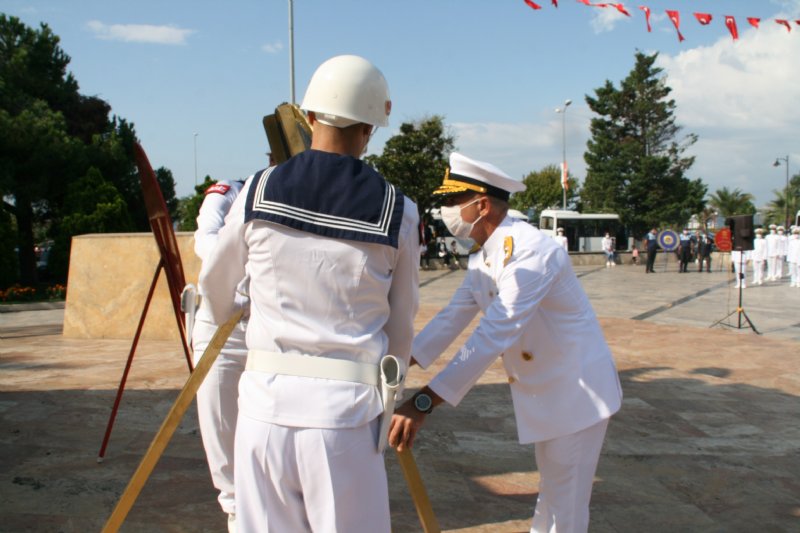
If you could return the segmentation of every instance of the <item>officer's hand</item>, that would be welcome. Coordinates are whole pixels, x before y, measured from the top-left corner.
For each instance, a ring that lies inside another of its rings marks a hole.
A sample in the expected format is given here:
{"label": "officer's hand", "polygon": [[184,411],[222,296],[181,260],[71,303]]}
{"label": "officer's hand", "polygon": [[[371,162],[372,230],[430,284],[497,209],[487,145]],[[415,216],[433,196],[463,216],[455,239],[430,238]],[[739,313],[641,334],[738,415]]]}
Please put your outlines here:
{"label": "officer's hand", "polygon": [[407,401],[396,410],[391,422],[388,441],[391,446],[397,448],[397,452],[404,451],[406,448],[411,449],[416,435],[425,420],[426,414],[421,412],[415,408],[412,399]]}

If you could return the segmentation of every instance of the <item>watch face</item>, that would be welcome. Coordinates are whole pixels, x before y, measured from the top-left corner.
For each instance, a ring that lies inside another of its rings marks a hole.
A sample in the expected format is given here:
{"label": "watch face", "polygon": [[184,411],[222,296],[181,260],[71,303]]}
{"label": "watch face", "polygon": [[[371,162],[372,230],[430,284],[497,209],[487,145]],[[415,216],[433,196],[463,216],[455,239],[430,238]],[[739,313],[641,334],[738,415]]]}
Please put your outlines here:
{"label": "watch face", "polygon": [[422,412],[428,412],[432,407],[432,398],[428,395],[423,393],[419,394],[415,397],[414,404],[417,409]]}

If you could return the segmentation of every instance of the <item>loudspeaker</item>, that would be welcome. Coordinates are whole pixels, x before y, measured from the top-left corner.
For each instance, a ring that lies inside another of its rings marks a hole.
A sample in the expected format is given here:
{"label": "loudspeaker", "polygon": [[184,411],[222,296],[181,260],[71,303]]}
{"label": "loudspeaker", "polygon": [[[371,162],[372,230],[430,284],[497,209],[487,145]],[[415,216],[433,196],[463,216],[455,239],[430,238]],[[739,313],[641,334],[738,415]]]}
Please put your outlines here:
{"label": "loudspeaker", "polygon": [[732,246],[733,250],[739,250],[744,251],[753,250],[754,231],[753,230],[753,215],[739,215],[729,217],[725,220],[730,229],[732,236]]}

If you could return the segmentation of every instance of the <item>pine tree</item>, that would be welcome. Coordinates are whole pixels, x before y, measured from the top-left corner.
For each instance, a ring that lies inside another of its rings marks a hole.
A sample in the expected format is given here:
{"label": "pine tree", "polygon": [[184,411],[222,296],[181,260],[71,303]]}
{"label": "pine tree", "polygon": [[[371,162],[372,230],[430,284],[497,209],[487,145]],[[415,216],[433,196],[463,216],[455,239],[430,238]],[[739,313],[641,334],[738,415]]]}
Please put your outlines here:
{"label": "pine tree", "polygon": [[681,128],[675,122],[675,101],[668,98],[671,90],[661,69],[654,66],[658,54],[648,55],[637,52],[633,69],[617,88],[609,81],[595,91],[595,97],[586,96],[587,105],[600,117],[592,119],[590,127],[592,137],[587,144],[587,151],[584,156],[587,164],[587,175],[581,193],[584,210],[595,212],[614,212],[619,214],[623,222],[634,235],[642,235],[652,227],[681,226],[686,223],[692,214],[702,211],[707,187],[700,179],[691,180],[685,176],[694,161],[694,157],[684,157],[685,150],[697,141],[696,135],[690,134],[678,141]]}

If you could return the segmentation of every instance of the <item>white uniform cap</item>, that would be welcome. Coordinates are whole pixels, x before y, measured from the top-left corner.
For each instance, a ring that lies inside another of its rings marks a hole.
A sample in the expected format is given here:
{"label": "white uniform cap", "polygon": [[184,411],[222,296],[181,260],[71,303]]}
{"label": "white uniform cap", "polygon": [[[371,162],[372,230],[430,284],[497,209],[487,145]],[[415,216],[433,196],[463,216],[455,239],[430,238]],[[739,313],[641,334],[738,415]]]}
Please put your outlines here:
{"label": "white uniform cap", "polygon": [[800,234],[800,227],[794,226],[791,231],[793,234]]}
{"label": "white uniform cap", "polygon": [[451,153],[450,158],[450,166],[446,171],[443,183],[439,188],[434,191],[433,195],[449,195],[469,191],[473,191],[489,195],[507,201],[511,193],[525,191],[525,185],[519,181],[513,179],[501,170],[492,164],[471,159],[458,153]]}
{"label": "white uniform cap", "polygon": [[782,226],[778,226],[777,229],[779,231],[785,231],[785,230],[784,226],[780,225]]}
{"label": "white uniform cap", "polygon": [[557,233],[563,233],[564,231],[565,230],[561,227],[558,227],[557,229]]}
{"label": "white uniform cap", "polygon": [[777,228],[776,224],[770,224],[769,227],[769,229],[775,229]]}

